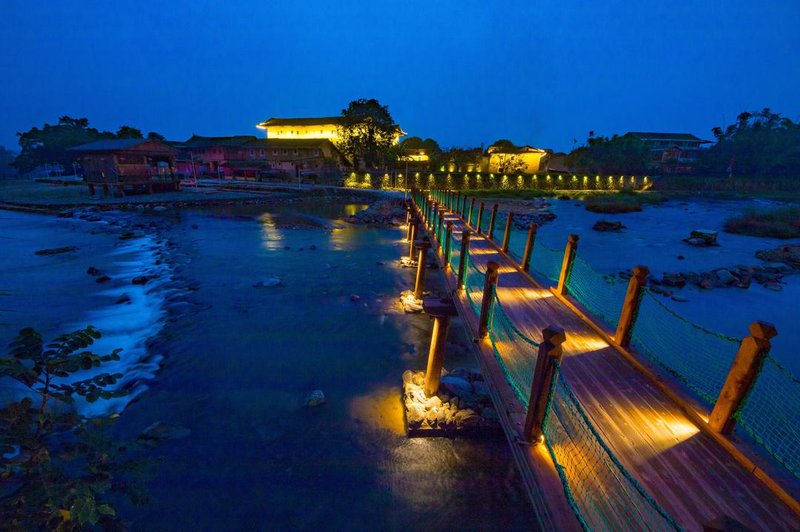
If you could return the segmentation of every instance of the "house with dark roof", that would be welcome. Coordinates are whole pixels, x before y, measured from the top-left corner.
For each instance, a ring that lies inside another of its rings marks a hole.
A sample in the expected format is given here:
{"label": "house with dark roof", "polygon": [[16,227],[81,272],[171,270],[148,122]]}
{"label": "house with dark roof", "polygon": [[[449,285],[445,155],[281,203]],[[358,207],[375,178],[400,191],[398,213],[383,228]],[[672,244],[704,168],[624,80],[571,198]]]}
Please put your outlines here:
{"label": "house with dark roof", "polygon": [[646,144],[650,150],[650,171],[672,173],[691,173],[693,169],[693,163],[700,157],[703,144],[709,144],[713,141],[700,139],[694,135],[686,133],[642,132],[630,132],[625,135],[631,135],[636,137]]}
{"label": "house with dark roof", "polygon": [[235,177],[253,179],[276,178],[274,179],[305,177],[311,180],[333,184],[337,184],[341,177],[340,167],[349,164],[346,158],[329,139],[254,139],[242,146],[244,157],[238,160],[229,162],[228,166]]}
{"label": "house with dark roof", "polygon": [[179,180],[175,173],[176,149],[167,143],[148,139],[106,139],[68,148],[79,156],[85,180],[89,187],[90,194],[94,194],[96,186],[101,186],[105,195],[112,190],[116,196],[131,192],[153,192],[179,189]]}
{"label": "house with dark roof", "polygon": [[204,136],[194,135],[185,141],[172,143],[179,151],[177,166],[178,172],[188,177],[201,177],[205,175],[215,177],[230,177],[231,173],[225,171],[228,161],[244,160],[247,153],[243,146],[257,138],[251,135],[229,136]]}

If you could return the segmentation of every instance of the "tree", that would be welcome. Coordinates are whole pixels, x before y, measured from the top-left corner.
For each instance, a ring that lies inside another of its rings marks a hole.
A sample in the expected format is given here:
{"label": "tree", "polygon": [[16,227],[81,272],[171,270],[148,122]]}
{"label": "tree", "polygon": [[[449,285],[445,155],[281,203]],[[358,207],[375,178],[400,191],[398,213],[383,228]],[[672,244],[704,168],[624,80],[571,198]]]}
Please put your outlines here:
{"label": "tree", "polygon": [[650,156],[650,151],[647,145],[635,135],[627,134],[622,136],[615,135],[611,137],[591,136],[587,139],[586,145],[574,149],[565,159],[567,165],[584,172],[602,174],[636,174],[646,171]]}
{"label": "tree", "polygon": [[164,136],[156,132],[152,131],[148,133],[146,137],[149,140],[162,141],[166,140]]}
{"label": "tree", "polygon": [[94,128],[89,127],[89,122],[87,118],[74,118],[63,115],[55,125],[46,124],[42,128],[34,127],[25,133],[17,133],[21,150],[13,163],[14,167],[24,173],[46,164],[59,164],[65,168],[70,166],[76,157],[76,153],[68,151],[69,148],[97,140],[114,138],[114,134],[107,132],[101,132]]}
{"label": "tree", "polygon": [[139,443],[115,442],[107,435],[115,416],[87,419],[80,417],[71,407],[77,398],[90,402],[128,395],[125,389],[108,389],[123,375],[105,373],[98,370],[104,363],[119,360],[119,348],[106,355],[98,355],[86,350],[102,335],[90,326],[84,329],[60,336],[47,345],[33,328],[24,328],[9,346],[9,355],[0,359],[0,377],[11,377],[29,390],[24,398],[0,408],[0,477],[6,486],[0,491],[0,514],[9,530],[76,530],[99,524],[105,529],[118,529],[121,523],[108,495],[111,490],[127,494],[135,504],[143,501],[140,488],[129,474],[141,470],[146,459],[129,455]]}
{"label": "tree", "polygon": [[758,112],[743,112],[738,115],[736,123],[729,126],[724,130],[720,127],[713,127],[712,132],[717,140],[716,144],[703,152],[700,162],[701,170],[713,174],[725,174],[729,170],[737,175],[760,177],[800,177],[800,124],[773,112],[767,107]]}
{"label": "tree", "polygon": [[385,163],[393,157],[391,148],[399,131],[399,127],[392,118],[387,106],[383,106],[375,99],[358,99],[350,102],[349,106],[342,111],[342,121],[338,128],[339,141],[337,146],[357,167],[361,163],[368,168],[376,168],[379,163]]}
{"label": "tree", "polygon": [[132,126],[122,125],[118,130],[115,136],[119,139],[142,139],[144,138],[142,133],[139,129],[131,127]]}
{"label": "tree", "polygon": [[490,148],[494,148],[498,151],[503,152],[509,152],[514,151],[518,148],[514,143],[507,139],[499,139],[489,146]]}

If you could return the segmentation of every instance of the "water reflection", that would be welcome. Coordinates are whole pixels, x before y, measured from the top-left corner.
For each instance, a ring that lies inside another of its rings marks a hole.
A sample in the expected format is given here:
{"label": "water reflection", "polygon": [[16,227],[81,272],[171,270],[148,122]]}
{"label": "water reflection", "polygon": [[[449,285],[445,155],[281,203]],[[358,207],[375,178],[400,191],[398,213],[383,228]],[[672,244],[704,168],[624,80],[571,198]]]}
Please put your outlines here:
{"label": "water reflection", "polygon": [[258,219],[261,224],[262,236],[262,244],[264,248],[270,251],[275,251],[281,249],[283,246],[283,236],[276,223],[273,217],[269,212],[264,212]]}

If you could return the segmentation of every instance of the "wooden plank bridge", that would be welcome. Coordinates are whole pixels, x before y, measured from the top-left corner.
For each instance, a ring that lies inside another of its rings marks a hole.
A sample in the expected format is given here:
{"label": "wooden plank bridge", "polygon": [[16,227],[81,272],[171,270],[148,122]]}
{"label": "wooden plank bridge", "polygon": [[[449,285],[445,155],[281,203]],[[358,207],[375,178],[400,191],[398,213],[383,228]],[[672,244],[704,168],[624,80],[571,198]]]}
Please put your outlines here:
{"label": "wooden plank bridge", "polygon": [[[438,206],[428,194],[413,193],[409,219],[419,232],[427,228],[432,235],[448,286],[464,323],[476,339],[476,351],[513,452],[542,525],[546,529],[650,529],[723,530],[742,526],[758,530],[800,530],[800,505],[724,435],[709,428],[706,414],[663,382],[650,368],[588,317],[562,290],[544,287],[504,251],[508,245],[508,229],[500,246],[478,229],[465,222],[466,204],[460,195],[440,193]],[[541,331],[553,325],[566,331],[556,375],[550,374],[546,385],[552,395],[563,385],[562,400],[549,398],[545,419],[533,420],[542,425],[543,441],[532,442],[528,403],[534,403],[537,383],[530,383],[545,342]],[[467,231],[469,254],[459,253],[456,245]],[[493,304],[494,318],[483,316],[480,307]],[[531,378],[519,377],[520,368],[527,364]],[[495,285],[486,271],[497,271]],[[484,332],[487,328],[498,330],[497,335]],[[514,334],[500,334],[504,326]],[[530,388],[520,390],[520,380]],[[494,291],[484,300],[484,291]]]}

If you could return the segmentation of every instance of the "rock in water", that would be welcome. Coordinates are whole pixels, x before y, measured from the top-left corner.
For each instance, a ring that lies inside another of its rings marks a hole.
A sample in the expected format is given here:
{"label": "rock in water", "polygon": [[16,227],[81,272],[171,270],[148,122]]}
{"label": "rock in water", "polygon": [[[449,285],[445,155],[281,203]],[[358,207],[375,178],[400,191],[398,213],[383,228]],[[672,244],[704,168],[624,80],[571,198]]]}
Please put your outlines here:
{"label": "rock in water", "polygon": [[137,285],[142,285],[146,284],[149,280],[150,279],[146,276],[142,275],[143,276],[138,276],[134,277],[131,281],[132,284]]}
{"label": "rock in water", "polygon": [[717,232],[710,230],[693,230],[688,238],[684,239],[684,242],[697,247],[703,247],[718,246],[717,239]]}
{"label": "rock in water", "polygon": [[622,231],[626,227],[620,222],[609,221],[601,220],[594,223],[593,230],[601,232],[618,232]]}
{"label": "rock in water", "polygon": [[39,250],[34,253],[37,255],[41,255],[46,256],[59,254],[71,252],[76,251],[78,248],[75,246],[65,246],[65,247],[46,249]]}
{"label": "rock in water", "polygon": [[307,396],[305,400],[305,406],[310,407],[315,407],[324,404],[326,400],[325,396],[322,390],[312,390]]}
{"label": "rock in water", "polygon": [[276,277],[269,277],[252,285],[254,287],[272,287],[280,285],[282,282],[280,278]]}

